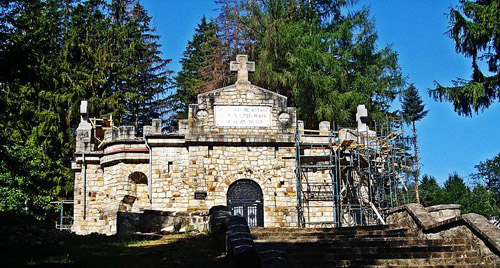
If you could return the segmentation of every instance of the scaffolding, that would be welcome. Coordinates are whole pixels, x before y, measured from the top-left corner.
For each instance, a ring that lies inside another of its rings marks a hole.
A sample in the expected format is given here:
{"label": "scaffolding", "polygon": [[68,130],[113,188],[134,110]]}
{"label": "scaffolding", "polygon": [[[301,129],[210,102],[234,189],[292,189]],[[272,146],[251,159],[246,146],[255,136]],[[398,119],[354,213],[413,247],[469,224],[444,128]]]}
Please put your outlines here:
{"label": "scaffolding", "polygon": [[297,202],[298,222],[300,227],[334,227],[385,224],[385,210],[409,202],[409,192],[406,183],[411,172],[410,156],[407,152],[407,143],[404,134],[403,124],[400,118],[387,118],[382,124],[376,124],[374,131],[367,128],[363,131],[345,128],[317,130],[305,130],[297,126],[295,134]]}

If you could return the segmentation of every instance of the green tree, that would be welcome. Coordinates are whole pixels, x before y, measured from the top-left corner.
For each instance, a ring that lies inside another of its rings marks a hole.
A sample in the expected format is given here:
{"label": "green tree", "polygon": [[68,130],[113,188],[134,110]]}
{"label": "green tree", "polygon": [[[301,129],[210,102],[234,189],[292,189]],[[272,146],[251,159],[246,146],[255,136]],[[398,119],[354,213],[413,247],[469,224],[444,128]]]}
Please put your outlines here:
{"label": "green tree", "polygon": [[407,124],[411,124],[413,133],[413,137],[412,141],[414,149],[414,156],[413,162],[415,166],[414,174],[415,184],[415,189],[416,199],[417,203],[420,203],[419,188],[419,166],[417,137],[416,122],[421,120],[427,115],[428,111],[424,110],[425,106],[416,88],[413,84],[409,84],[411,85],[405,90],[403,97],[402,106],[402,116],[404,120]]}
{"label": "green tree", "polygon": [[436,205],[444,203],[442,201],[443,191],[442,187],[439,185],[434,177],[427,175],[422,176],[422,181],[420,185],[420,202],[424,207]]}
{"label": "green tree", "polygon": [[65,143],[72,135],[67,127],[67,93],[62,75],[60,45],[63,41],[65,14],[66,8],[58,1],[10,1],[0,6],[1,41],[0,48],[0,85],[2,109],[0,111],[1,126],[0,135],[1,139],[0,160],[0,199],[8,201],[0,206],[0,210],[32,215],[43,219],[46,215],[44,208],[50,207],[49,202],[55,198],[56,194],[66,195],[71,185],[67,179],[70,174],[69,167],[69,158],[61,158],[69,152]]}
{"label": "green tree", "polygon": [[482,160],[479,164],[475,165],[476,170],[477,168],[477,173],[473,174],[472,173],[472,177],[480,183],[484,183],[487,189],[492,190],[496,194],[497,198],[500,198],[500,153],[491,159],[487,159],[483,162]]}
{"label": "green tree", "polygon": [[[149,27],[150,19],[139,4],[129,8],[134,1],[112,1],[111,5],[101,0],[82,1],[76,0],[47,0],[19,1],[0,1],[0,106],[0,199],[9,201],[0,205],[0,211],[11,211],[46,218],[50,200],[71,196],[73,175],[69,168],[74,148],[74,132],[79,120],[78,112],[79,102],[84,99],[90,100],[92,114],[96,116],[113,113],[126,122],[142,122],[140,116],[158,115],[163,106],[162,99],[168,83],[167,61],[159,59],[157,38]],[[136,107],[147,109],[142,115],[134,112]],[[134,113],[135,117],[125,117],[129,113]]]}
{"label": "green tree", "polygon": [[462,213],[477,213],[489,218],[493,216],[498,216],[499,212],[500,212],[499,208],[497,204],[497,199],[496,194],[492,191],[481,185],[477,185],[472,191],[469,197],[466,201],[466,205],[462,209]]}
{"label": "green tree", "polygon": [[444,190],[442,202],[445,204],[459,204],[463,206],[461,207],[466,207],[467,202],[466,202],[469,198],[470,193],[470,189],[466,186],[464,181],[457,173],[453,173],[455,174],[450,175],[444,185]]}
{"label": "green tree", "polygon": [[[130,87],[124,91],[129,92],[126,96],[127,100],[125,122],[134,124],[139,131],[143,131],[141,127],[150,123],[152,118],[162,118],[167,112],[167,103],[166,92],[172,87],[171,72],[166,66],[171,62],[170,58],[166,60],[161,58],[160,44],[158,42],[159,36],[154,33],[154,29],[150,27],[151,18],[147,13],[143,6],[136,2],[135,6],[127,13],[130,21],[125,29],[129,36],[125,39],[131,39],[131,44],[129,47],[131,55],[128,60],[128,65],[132,66],[130,75],[126,76]],[[126,28],[133,28],[129,30]]]}
{"label": "green tree", "polygon": [[214,21],[208,21],[204,16],[195,30],[192,40],[189,41],[180,61],[182,68],[175,78],[176,92],[169,97],[169,104],[170,108],[174,114],[171,119],[178,119],[187,118],[188,105],[196,102],[196,98],[198,94],[215,89],[224,85],[223,73],[225,69],[220,65],[223,61],[222,44],[217,35],[217,26]]}
{"label": "green tree", "polygon": [[[459,78],[453,82],[453,86],[447,87],[435,82],[436,88],[430,91],[430,95],[435,99],[440,101],[445,100],[453,103],[455,111],[459,114],[469,116],[474,112],[488,108],[494,102],[500,100],[500,0],[476,0],[472,1],[464,0],[460,0],[460,6],[450,9],[450,28],[447,33],[455,42],[456,51],[472,59],[472,74],[470,79]],[[486,72],[480,67],[482,62],[486,64],[487,68]]]}
{"label": "green tree", "polygon": [[394,98],[403,82],[397,61],[397,54],[389,47],[378,50],[375,43],[377,35],[367,9],[356,11],[349,10],[351,1],[323,1],[269,0],[271,1],[247,1],[243,15],[240,20],[244,34],[248,36],[254,45],[255,59],[258,63],[254,77],[255,83],[287,96],[292,105],[297,107],[298,117],[303,118],[308,127],[315,127],[320,120],[334,121],[339,124],[346,124],[353,120],[357,104],[366,104],[372,118],[382,117],[387,111],[388,105]]}

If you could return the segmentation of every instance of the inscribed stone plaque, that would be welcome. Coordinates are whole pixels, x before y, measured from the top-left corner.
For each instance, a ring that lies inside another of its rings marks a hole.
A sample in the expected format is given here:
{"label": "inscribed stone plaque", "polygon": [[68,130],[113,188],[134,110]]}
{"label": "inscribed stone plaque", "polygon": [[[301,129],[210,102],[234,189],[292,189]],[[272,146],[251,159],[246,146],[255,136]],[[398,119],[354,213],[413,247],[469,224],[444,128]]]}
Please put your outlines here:
{"label": "inscribed stone plaque", "polygon": [[223,127],[271,127],[271,107],[265,106],[215,106],[215,120],[216,126]]}

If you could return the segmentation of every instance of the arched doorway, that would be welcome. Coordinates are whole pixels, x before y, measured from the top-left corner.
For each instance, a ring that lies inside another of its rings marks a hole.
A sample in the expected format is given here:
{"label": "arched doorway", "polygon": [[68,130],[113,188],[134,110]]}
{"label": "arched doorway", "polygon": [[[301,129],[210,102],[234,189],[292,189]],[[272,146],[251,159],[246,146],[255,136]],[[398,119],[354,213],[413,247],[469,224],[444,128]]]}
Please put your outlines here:
{"label": "arched doorway", "polygon": [[263,194],[259,185],[254,181],[247,179],[243,179],[234,182],[229,187],[227,194],[227,205],[231,210],[233,215],[238,215],[246,218],[249,226],[257,226],[262,227],[264,226],[263,203]]}

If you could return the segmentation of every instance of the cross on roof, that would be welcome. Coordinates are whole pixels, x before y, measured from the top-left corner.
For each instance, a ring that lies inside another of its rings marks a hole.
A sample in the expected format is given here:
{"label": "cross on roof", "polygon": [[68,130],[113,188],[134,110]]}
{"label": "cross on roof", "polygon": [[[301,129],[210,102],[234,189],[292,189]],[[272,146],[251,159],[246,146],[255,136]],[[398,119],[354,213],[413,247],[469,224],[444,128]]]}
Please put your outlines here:
{"label": "cross on roof", "polygon": [[238,72],[237,77],[237,83],[240,82],[248,82],[248,72],[254,72],[255,70],[255,62],[251,61],[248,61],[248,56],[246,55],[241,55],[241,54],[236,56],[236,61],[231,61],[230,64],[230,71],[236,71]]}

